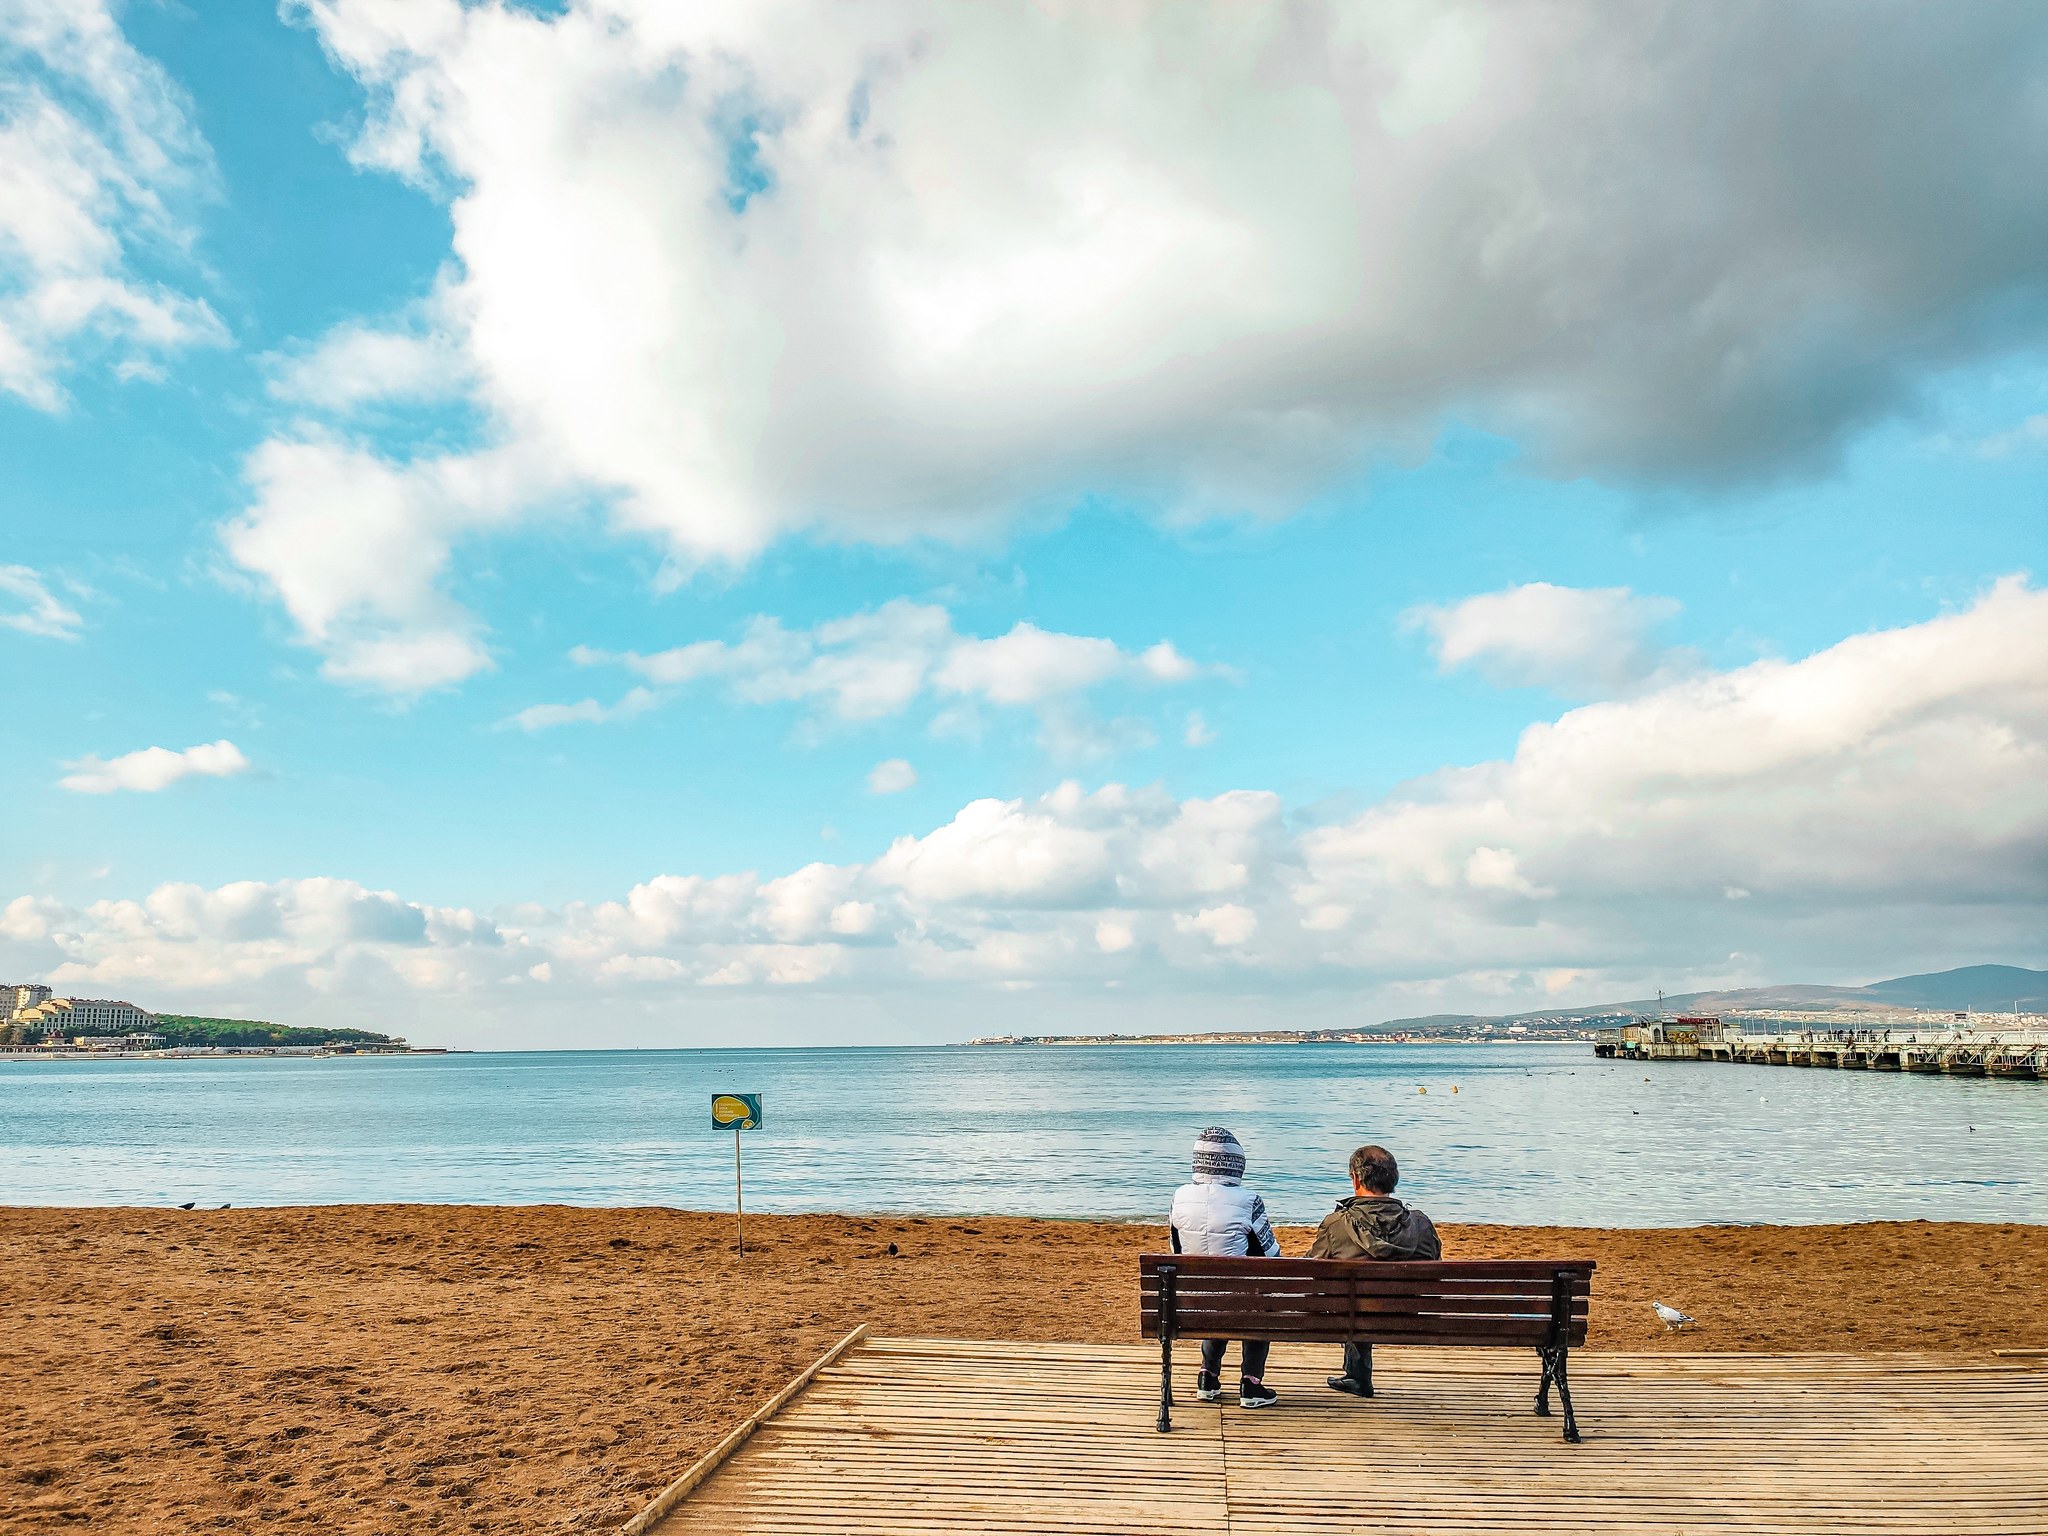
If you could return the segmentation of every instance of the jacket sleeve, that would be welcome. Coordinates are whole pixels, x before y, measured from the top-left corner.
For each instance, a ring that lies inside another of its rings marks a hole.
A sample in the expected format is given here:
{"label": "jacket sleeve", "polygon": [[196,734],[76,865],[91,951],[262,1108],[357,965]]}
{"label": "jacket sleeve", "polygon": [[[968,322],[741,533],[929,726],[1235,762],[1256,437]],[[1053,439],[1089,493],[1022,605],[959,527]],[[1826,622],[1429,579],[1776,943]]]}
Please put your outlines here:
{"label": "jacket sleeve", "polygon": [[1248,1224],[1249,1251],[1256,1256],[1277,1257],[1282,1256],[1280,1245],[1270,1223],[1262,1198],[1254,1194],[1252,1198]]}
{"label": "jacket sleeve", "polygon": [[1179,1232],[1177,1227],[1169,1224],[1169,1235],[1171,1252],[1178,1254],[1183,1251]]}
{"label": "jacket sleeve", "polygon": [[1319,1225],[1306,1257],[1316,1259],[1332,1257],[1329,1248],[1328,1234],[1332,1220],[1327,1216]]}

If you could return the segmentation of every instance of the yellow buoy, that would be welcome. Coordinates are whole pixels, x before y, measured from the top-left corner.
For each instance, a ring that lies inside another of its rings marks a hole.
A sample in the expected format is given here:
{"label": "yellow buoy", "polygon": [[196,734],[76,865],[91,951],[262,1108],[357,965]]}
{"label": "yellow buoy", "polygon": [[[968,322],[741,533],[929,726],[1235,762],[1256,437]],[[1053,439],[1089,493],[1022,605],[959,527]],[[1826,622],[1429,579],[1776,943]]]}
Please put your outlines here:
{"label": "yellow buoy", "polygon": [[1418,1094],[1427,1094],[1427,1087],[1418,1087]]}

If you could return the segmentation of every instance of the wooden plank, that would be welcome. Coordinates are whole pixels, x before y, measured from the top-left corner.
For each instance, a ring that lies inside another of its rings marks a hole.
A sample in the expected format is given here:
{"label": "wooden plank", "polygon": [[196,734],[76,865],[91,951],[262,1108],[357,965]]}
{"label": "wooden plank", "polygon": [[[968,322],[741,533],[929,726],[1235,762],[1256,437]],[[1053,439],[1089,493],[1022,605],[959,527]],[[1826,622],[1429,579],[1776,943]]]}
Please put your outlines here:
{"label": "wooden plank", "polygon": [[2019,1363],[1940,1356],[1579,1355],[1572,1368],[1586,1443],[1562,1446],[1558,1421],[1530,1414],[1536,1367],[1524,1351],[1389,1347],[1376,1358],[1377,1398],[1360,1402],[1323,1389],[1331,1349],[1281,1342],[1267,1373],[1282,1402],[1262,1412],[1191,1403],[1192,1350],[1176,1363],[1175,1432],[1154,1433],[1158,1352],[1146,1346],[875,1339],[828,1370],[674,1509],[658,1536],[855,1536],[999,1531],[1035,1536],[1186,1532],[1307,1536],[1354,1530],[1436,1536],[1574,1531],[1607,1536],[2048,1536],[2048,1471],[2037,1451],[2048,1425],[2048,1377]]}
{"label": "wooden plank", "polygon": [[867,1324],[857,1326],[772,1397],[702,1457],[699,1461],[659,1492],[650,1503],[620,1528],[620,1536],[640,1536],[662,1520],[686,1495],[707,1479],[758,1427],[789,1402],[827,1366],[860,1343],[867,1336]]}

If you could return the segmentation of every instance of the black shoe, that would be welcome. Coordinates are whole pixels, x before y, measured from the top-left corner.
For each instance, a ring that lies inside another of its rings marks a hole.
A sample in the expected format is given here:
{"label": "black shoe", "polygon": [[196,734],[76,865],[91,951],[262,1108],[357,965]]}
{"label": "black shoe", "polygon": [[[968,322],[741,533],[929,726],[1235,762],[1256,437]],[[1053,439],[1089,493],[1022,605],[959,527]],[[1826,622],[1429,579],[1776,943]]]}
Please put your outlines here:
{"label": "black shoe", "polygon": [[1197,1372],[1195,1395],[1200,1402],[1211,1403],[1220,1401],[1222,1394],[1220,1377],[1206,1372]]}
{"label": "black shoe", "polygon": [[1327,1385],[1333,1390],[1361,1398],[1370,1398],[1374,1396],[1374,1391],[1370,1384],[1359,1381],[1346,1375],[1334,1375],[1326,1378]]}
{"label": "black shoe", "polygon": [[1239,1401],[1241,1408],[1252,1409],[1271,1407],[1278,1402],[1278,1394],[1257,1379],[1247,1378],[1240,1383]]}

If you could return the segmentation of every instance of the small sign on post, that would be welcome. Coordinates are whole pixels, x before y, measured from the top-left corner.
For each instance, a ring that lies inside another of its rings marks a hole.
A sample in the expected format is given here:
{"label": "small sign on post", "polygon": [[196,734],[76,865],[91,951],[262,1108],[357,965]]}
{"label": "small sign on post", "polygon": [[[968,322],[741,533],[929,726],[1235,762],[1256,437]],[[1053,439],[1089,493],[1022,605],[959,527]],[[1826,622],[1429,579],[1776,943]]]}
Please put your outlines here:
{"label": "small sign on post", "polygon": [[762,1096],[758,1094],[727,1094],[715,1094],[712,1101],[712,1129],[717,1130],[731,1129],[734,1134],[736,1225],[739,1253],[744,1256],[743,1191],[740,1132],[759,1128],[762,1123]]}

